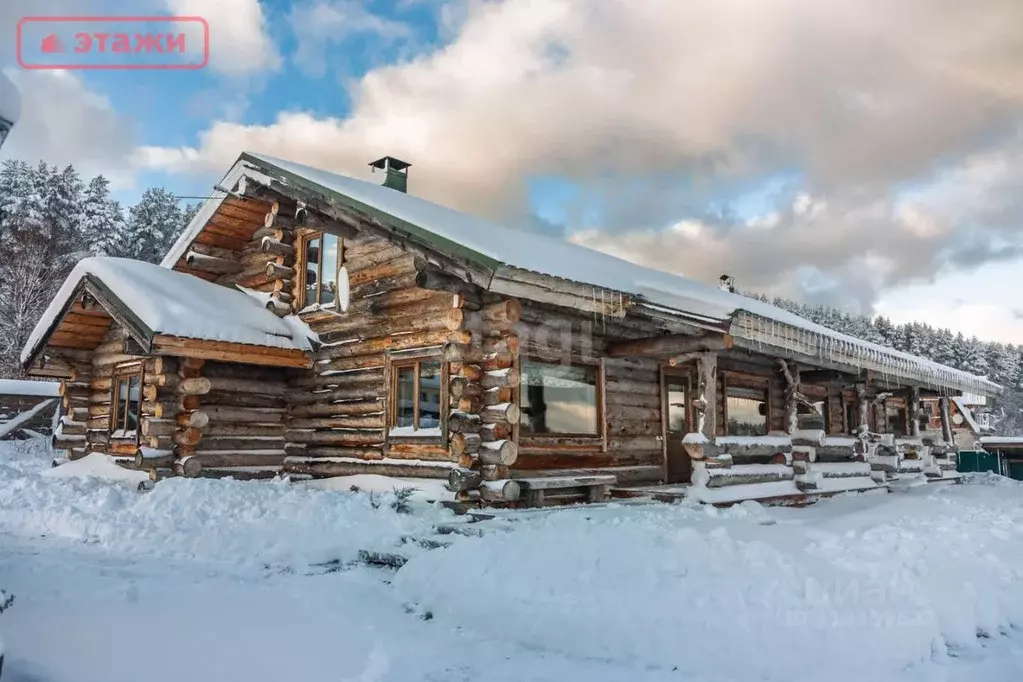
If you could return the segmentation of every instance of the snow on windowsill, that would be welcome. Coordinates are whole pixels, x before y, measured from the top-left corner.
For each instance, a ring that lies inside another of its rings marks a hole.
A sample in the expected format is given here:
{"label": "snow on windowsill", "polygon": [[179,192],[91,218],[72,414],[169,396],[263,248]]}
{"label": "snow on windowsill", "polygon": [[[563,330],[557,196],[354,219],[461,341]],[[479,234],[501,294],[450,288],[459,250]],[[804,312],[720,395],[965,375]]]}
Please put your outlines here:
{"label": "snow on windowsill", "polygon": [[734,466],[727,468],[707,469],[706,473],[709,478],[725,476],[746,475],[760,475],[779,474],[787,476],[793,475],[793,470],[790,466],[783,464],[743,464]]}
{"label": "snow on windowsill", "polygon": [[782,436],[726,436],[716,438],[716,444],[721,445],[739,445],[746,446],[759,445],[782,446],[791,445],[791,438],[787,435]]}
{"label": "snow on windowsill", "polygon": [[392,428],[388,433],[388,437],[400,437],[435,438],[443,436],[440,427],[427,428],[418,430],[410,426]]}

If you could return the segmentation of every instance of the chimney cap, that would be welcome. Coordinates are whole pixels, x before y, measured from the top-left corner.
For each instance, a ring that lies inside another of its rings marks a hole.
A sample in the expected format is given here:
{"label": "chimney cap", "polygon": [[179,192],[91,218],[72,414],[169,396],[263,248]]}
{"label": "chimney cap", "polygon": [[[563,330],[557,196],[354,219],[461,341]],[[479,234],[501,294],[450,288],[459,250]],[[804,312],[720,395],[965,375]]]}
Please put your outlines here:
{"label": "chimney cap", "polygon": [[397,171],[402,171],[413,165],[409,163],[391,156],[386,156],[367,164],[372,167],[380,169],[391,169]]}

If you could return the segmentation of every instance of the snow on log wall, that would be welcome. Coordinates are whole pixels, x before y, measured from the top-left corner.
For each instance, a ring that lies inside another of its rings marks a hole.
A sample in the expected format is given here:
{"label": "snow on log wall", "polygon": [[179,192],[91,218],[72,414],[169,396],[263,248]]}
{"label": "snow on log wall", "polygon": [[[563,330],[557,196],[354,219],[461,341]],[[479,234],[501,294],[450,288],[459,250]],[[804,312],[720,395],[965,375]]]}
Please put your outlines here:
{"label": "snow on log wall", "polygon": [[[351,305],[344,314],[334,310],[305,309],[299,314],[321,340],[312,371],[296,372],[289,378],[285,470],[291,473],[326,476],[374,473],[391,476],[447,478],[458,457],[450,448],[450,439],[443,433],[412,437],[388,436],[387,413],[390,380],[387,370],[391,358],[424,355],[443,358],[449,376],[457,376],[468,361],[479,358],[480,349],[468,327],[479,319],[480,299],[476,297],[418,287],[428,266],[424,258],[381,238],[344,239],[344,257],[351,288]],[[446,385],[441,392],[441,401],[449,399]]]}

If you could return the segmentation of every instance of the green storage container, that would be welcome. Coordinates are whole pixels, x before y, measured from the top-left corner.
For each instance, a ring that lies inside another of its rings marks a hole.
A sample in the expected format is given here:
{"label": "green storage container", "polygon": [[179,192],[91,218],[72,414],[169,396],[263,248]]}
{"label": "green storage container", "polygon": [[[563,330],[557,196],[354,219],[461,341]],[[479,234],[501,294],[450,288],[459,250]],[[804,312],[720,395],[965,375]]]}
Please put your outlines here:
{"label": "green storage container", "polygon": [[[958,463],[957,470],[962,473],[969,472],[990,472],[1002,475],[1006,474],[1002,466],[1002,459],[998,453],[992,453],[982,450],[972,450],[958,452]],[[1023,469],[1018,473],[1023,474]]]}

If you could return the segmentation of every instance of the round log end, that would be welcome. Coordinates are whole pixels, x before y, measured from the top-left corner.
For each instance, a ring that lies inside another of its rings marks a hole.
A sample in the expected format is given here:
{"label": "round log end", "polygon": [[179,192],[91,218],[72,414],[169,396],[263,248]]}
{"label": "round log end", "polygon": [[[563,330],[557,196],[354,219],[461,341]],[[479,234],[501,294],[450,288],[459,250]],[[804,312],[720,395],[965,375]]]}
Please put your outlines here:
{"label": "round log end", "polygon": [[191,456],[187,456],[175,462],[175,467],[180,475],[191,478],[198,477],[202,470],[202,465],[200,460]]}
{"label": "round log end", "polygon": [[189,426],[202,429],[208,425],[210,420],[208,413],[201,411],[196,411],[189,414],[188,423]]}
{"label": "round log end", "polygon": [[485,464],[492,465],[496,465],[511,466],[517,459],[517,446],[512,440],[504,440],[484,444],[480,451],[480,458]]}

